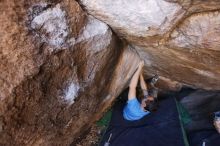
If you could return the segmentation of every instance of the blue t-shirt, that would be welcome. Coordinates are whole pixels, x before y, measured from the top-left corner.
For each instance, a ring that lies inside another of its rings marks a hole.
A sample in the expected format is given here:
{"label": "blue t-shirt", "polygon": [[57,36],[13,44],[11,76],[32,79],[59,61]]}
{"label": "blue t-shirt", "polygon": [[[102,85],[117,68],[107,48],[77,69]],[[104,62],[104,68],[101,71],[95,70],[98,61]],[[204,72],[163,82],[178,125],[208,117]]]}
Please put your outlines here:
{"label": "blue t-shirt", "polygon": [[137,98],[135,98],[127,101],[127,105],[124,107],[123,111],[123,115],[126,120],[128,120],[132,121],[141,119],[141,118],[150,113],[149,111],[145,111],[141,108],[141,104],[138,102]]}

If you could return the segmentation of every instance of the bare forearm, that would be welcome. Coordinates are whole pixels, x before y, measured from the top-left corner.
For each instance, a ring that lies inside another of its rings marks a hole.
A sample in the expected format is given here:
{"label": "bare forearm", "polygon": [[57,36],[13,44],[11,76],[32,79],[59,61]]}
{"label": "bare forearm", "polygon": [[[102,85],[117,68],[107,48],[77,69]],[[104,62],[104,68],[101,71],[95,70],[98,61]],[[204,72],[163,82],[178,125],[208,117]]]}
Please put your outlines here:
{"label": "bare forearm", "polygon": [[141,74],[140,77],[140,83],[144,96],[144,97],[148,97],[148,92],[147,85],[144,79],[143,74]]}
{"label": "bare forearm", "polygon": [[129,87],[129,91],[128,98],[129,100],[135,98],[136,96],[136,89],[140,74],[141,74],[142,68],[144,66],[144,62],[142,61],[139,65],[137,70],[134,74],[130,82]]}
{"label": "bare forearm", "polygon": [[140,81],[141,89],[143,90],[147,90],[147,86],[144,79],[142,73],[140,76]]}
{"label": "bare forearm", "polygon": [[132,88],[136,88],[137,86],[138,80],[141,72],[141,68],[138,68],[134,75],[133,76],[130,82],[129,87]]}
{"label": "bare forearm", "polygon": [[134,98],[136,98],[136,88],[132,87],[129,87],[128,99],[130,100]]}
{"label": "bare forearm", "polygon": [[130,83],[129,88],[128,99],[130,100],[136,97],[136,89],[139,77],[140,73],[139,69],[138,69],[133,76]]}

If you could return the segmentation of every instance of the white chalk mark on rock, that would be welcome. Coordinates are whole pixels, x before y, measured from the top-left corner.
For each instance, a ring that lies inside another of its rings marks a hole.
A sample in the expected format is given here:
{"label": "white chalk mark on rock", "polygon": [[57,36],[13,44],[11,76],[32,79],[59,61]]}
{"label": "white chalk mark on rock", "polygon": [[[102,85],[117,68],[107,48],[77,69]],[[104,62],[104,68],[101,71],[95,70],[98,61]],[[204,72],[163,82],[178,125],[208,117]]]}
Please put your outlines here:
{"label": "white chalk mark on rock", "polygon": [[[112,33],[108,25],[101,21],[91,16],[88,16],[88,20],[86,26],[82,29],[80,34],[76,41],[76,43],[78,43],[82,42],[87,41],[87,42],[96,40],[96,43],[91,43],[91,44],[87,49],[87,50],[92,49],[92,51],[97,51],[95,52],[101,51],[101,50],[106,48],[107,45],[109,45],[112,38]],[[97,39],[94,39],[95,38]],[[98,40],[100,41],[97,41]]]}
{"label": "white chalk mark on rock", "polygon": [[69,104],[69,105],[73,104],[75,99],[77,98],[80,87],[77,83],[73,83],[73,81],[67,88],[64,92],[63,100]]}
{"label": "white chalk mark on rock", "polygon": [[107,26],[108,25],[104,23],[99,20],[94,18],[95,17],[89,16],[88,19],[87,25],[84,27],[82,32],[80,36],[77,40],[77,42],[80,42],[94,37],[98,35],[104,35],[107,31],[110,28]]}
{"label": "white chalk mark on rock", "polygon": [[216,78],[217,79],[216,75],[213,73],[209,71],[201,70],[194,68],[193,69],[194,71],[199,74],[203,76],[204,76],[215,79]]}
{"label": "white chalk mark on rock", "polygon": [[62,47],[64,44],[68,35],[68,28],[65,16],[65,11],[62,10],[59,4],[58,3],[55,7],[47,9],[35,17],[33,19],[31,23],[31,28],[37,31],[39,36],[41,37],[42,41],[47,43],[52,46],[58,47]]}

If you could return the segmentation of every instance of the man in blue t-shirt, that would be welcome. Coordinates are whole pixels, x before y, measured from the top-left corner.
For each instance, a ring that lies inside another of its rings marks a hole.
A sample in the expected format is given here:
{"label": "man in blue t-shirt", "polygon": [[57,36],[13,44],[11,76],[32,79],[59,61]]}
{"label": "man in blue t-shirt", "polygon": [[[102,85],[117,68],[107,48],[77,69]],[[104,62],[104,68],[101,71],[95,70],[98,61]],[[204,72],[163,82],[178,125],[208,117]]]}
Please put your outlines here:
{"label": "man in blue t-shirt", "polygon": [[[125,119],[131,121],[138,120],[147,115],[150,113],[149,107],[151,106],[154,101],[154,97],[149,96],[148,93],[147,86],[144,80],[142,73],[142,69],[144,65],[144,61],[141,61],[141,62],[139,65],[137,70],[133,76],[129,85],[129,87],[128,100],[126,105],[123,110],[123,115]],[[140,104],[136,97],[136,89],[139,77],[140,77],[140,84],[144,94],[144,99],[141,100],[141,102]]]}

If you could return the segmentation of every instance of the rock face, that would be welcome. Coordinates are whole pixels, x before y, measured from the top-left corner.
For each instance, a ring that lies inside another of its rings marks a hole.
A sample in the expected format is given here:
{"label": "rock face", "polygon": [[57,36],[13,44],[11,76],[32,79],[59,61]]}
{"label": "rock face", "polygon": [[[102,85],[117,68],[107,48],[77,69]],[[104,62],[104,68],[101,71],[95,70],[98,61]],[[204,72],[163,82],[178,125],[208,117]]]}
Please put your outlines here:
{"label": "rock face", "polygon": [[[207,89],[220,89],[220,44],[219,29],[220,22],[219,1],[181,0],[118,0],[114,2],[110,0],[80,0],[80,4],[90,13],[85,12],[75,0],[51,0],[45,1],[41,0],[15,1],[1,0],[0,5],[0,60],[0,145],[32,146],[44,145],[48,146],[61,145],[70,145],[82,132],[90,127],[91,123],[100,118],[105,110],[109,107],[122,90],[127,87],[129,81],[141,59],[145,59],[145,77],[158,73],[161,77],[160,87],[169,90],[178,90],[183,85]],[[118,38],[108,25],[121,37],[126,40],[124,42]]]}
{"label": "rock face", "polygon": [[[115,36],[107,25],[91,16],[87,15],[75,1],[65,0],[61,2],[50,2],[28,1],[20,0],[22,1],[1,1],[1,10],[0,19],[1,23],[0,38],[0,56],[1,60],[0,65],[1,72],[0,77],[0,145],[14,145],[18,146],[45,145],[69,145],[78,135],[89,127],[91,123],[101,116],[102,113],[109,104],[113,97],[121,91],[114,92],[111,86],[111,82],[116,82],[117,78],[114,71],[122,57],[122,53],[124,48],[122,42]],[[125,83],[116,83],[123,88]],[[127,69],[132,72],[132,67]],[[128,80],[132,73],[125,79]],[[137,65],[130,63],[135,67]]]}
{"label": "rock face", "polygon": [[187,0],[183,1],[177,0],[139,0],[135,1],[129,0],[118,0],[117,2],[113,2],[110,0],[80,0],[81,3],[90,14],[110,25],[116,33],[127,40],[138,52],[141,58],[145,60],[146,68],[146,75],[151,75],[156,73],[163,77],[176,81],[182,84],[196,88],[200,88],[212,90],[220,90],[220,66],[219,59],[220,55],[219,20],[220,16],[219,7],[220,2],[212,0],[208,1],[193,1]]}
{"label": "rock face", "polygon": [[139,0],[135,1],[129,0],[118,0],[117,2],[113,2],[110,0],[81,0],[82,3],[89,12],[98,18],[104,21],[111,26],[114,30],[127,39],[132,42],[139,42],[142,37],[142,42],[139,43],[143,44],[147,40],[151,41],[151,37],[156,35],[163,36],[167,31],[173,27],[173,23],[176,23],[183,15],[185,11],[181,7],[178,3],[171,3],[164,0]]}

